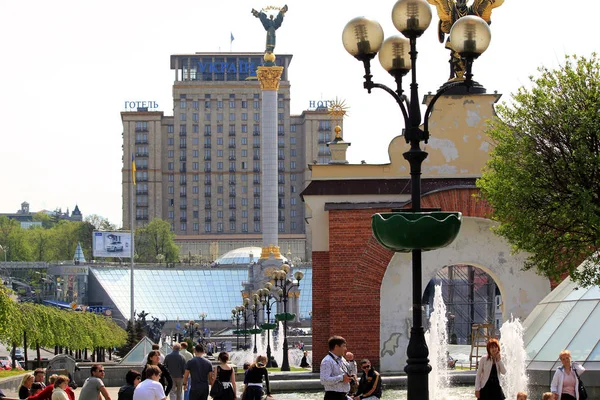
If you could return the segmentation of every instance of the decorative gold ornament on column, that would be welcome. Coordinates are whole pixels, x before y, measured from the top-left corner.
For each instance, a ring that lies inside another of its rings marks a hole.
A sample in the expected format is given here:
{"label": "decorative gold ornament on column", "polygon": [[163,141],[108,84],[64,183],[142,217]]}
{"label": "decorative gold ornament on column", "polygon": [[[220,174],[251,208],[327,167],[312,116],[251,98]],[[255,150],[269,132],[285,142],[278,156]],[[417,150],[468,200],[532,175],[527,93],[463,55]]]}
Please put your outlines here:
{"label": "decorative gold ornament on column", "polygon": [[257,70],[257,76],[260,82],[261,90],[266,91],[276,91],[279,89],[279,85],[284,67],[278,66],[270,66],[268,67],[264,66],[260,66]]}
{"label": "decorative gold ornament on column", "polygon": [[264,259],[268,259],[272,253],[275,259],[281,259],[282,257],[281,255],[279,246],[276,246],[272,244],[271,245],[263,247],[262,248],[261,257],[259,258]]}

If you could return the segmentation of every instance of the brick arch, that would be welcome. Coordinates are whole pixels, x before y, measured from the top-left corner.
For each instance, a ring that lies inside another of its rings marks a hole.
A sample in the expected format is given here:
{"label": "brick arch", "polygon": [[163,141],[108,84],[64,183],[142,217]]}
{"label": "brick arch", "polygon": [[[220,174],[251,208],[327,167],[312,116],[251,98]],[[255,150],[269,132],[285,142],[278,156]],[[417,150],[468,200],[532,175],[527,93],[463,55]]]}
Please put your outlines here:
{"label": "brick arch", "polygon": [[[369,358],[379,369],[380,353],[380,322],[381,286],[384,275],[394,253],[382,247],[372,235],[371,224],[371,216],[376,213],[392,211],[388,209],[380,209],[352,210],[329,210],[329,251],[313,252],[313,314],[312,319],[313,341],[313,370],[318,372],[320,361],[328,352],[327,341],[330,336],[341,335],[348,341],[348,349],[359,358]],[[466,216],[487,218],[492,210],[488,202],[475,196],[480,192],[477,188],[467,187],[465,188],[450,188],[424,194],[422,198],[422,207],[438,207],[445,211],[460,211]]]}

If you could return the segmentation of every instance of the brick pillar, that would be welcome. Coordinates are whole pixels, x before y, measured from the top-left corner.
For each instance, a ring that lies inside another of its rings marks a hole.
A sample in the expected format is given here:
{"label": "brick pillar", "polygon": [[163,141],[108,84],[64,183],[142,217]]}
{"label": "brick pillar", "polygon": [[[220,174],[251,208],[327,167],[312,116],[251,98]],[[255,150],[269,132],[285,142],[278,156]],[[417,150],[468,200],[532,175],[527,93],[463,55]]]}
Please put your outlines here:
{"label": "brick pillar", "polygon": [[330,313],[329,278],[330,269],[329,264],[329,252],[321,251],[316,251],[312,253],[313,272],[312,285],[313,294],[312,313],[312,367],[314,372],[318,372],[320,367],[320,361],[328,352],[327,340],[331,336],[330,331]]}

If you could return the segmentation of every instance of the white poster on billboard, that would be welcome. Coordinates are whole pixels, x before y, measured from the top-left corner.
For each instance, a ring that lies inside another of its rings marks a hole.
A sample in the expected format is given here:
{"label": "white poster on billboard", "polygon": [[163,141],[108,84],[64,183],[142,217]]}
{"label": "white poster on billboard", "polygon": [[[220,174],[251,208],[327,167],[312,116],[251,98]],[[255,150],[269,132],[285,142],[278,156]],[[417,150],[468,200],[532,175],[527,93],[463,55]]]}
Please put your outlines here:
{"label": "white poster on billboard", "polygon": [[131,232],[93,232],[93,257],[109,257],[130,258],[131,254]]}

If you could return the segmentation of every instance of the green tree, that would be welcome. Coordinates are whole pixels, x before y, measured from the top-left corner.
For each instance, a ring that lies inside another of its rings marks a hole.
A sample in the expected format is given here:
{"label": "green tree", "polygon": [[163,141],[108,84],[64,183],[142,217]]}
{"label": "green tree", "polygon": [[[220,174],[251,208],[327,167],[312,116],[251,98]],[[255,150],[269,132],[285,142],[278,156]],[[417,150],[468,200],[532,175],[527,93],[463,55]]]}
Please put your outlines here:
{"label": "green tree", "polygon": [[85,217],[84,221],[89,223],[93,226],[95,230],[102,231],[114,231],[117,229],[115,225],[111,223],[108,219],[103,217],[96,214],[92,214]]}
{"label": "green tree", "polygon": [[[495,143],[495,147],[478,186],[493,208],[493,218],[500,222],[496,232],[507,239],[516,251],[530,252],[525,268],[535,268],[540,274],[556,279],[567,271],[575,281],[583,285],[600,284],[598,269],[600,255],[596,251],[600,244],[600,63],[595,53],[590,58],[571,56],[560,69],[551,70],[543,67],[539,69],[539,77],[530,77],[530,88],[521,87],[513,96],[512,103],[498,108],[498,118],[492,122],[487,133]],[[576,268],[585,259],[590,260],[580,269]]]}
{"label": "green tree", "polygon": [[176,235],[171,231],[170,224],[166,221],[159,219],[153,219],[147,226],[137,229],[135,233],[135,249],[139,262],[157,262],[159,254],[164,256],[165,262],[173,262],[178,261],[179,249],[174,240]]}

